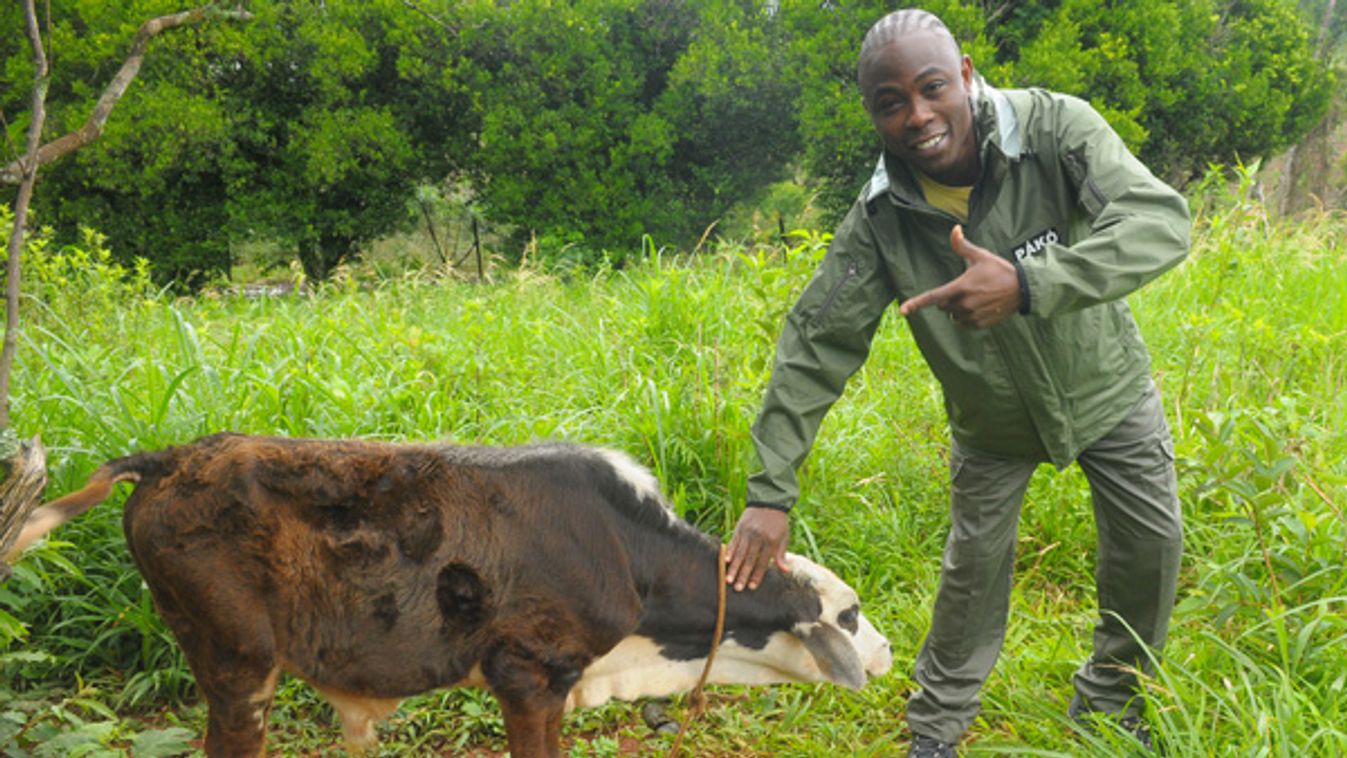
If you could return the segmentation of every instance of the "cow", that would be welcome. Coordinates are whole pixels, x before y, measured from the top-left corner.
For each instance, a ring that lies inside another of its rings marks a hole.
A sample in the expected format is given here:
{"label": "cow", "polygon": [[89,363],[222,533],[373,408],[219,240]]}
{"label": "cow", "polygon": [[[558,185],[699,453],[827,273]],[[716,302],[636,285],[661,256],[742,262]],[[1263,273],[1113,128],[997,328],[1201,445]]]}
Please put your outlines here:
{"label": "cow", "polygon": [[[512,447],[275,438],[223,433],[182,445],[111,460],[94,472],[84,488],[33,511],[9,557],[61,523],[105,500],[119,481],[135,482],[122,516],[128,547],[162,617],[180,644],[209,707],[204,749],[209,758],[264,756],[265,726],[280,673],[296,676],[317,689],[338,711],[348,751],[362,752],[375,746],[374,723],[393,712],[402,698],[444,686],[488,687],[500,704],[510,753],[517,758],[559,758],[561,720],[566,709],[691,689],[708,657],[717,614],[719,543],[675,516],[651,474],[628,457],[609,449],[554,442]],[[727,594],[723,640],[707,681],[725,683],[830,682],[856,689],[891,666],[890,644],[861,613],[855,591],[831,572],[799,555],[790,555],[787,574],[773,569],[756,591]]]}

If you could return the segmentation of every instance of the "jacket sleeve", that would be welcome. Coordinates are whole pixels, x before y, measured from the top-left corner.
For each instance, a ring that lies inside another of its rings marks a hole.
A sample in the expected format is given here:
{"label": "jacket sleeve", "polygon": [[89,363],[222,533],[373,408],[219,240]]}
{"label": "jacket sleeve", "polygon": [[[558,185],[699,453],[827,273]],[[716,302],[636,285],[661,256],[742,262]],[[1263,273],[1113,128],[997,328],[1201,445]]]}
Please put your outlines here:
{"label": "jacket sleeve", "polygon": [[868,225],[863,203],[856,204],[838,229],[829,250],[804,292],[789,312],[778,342],[771,376],[752,435],[762,468],[748,479],[747,503],[769,505],[785,510],[793,506],[800,493],[795,472],[809,452],[825,414],[842,393],[847,382],[866,360],[875,332],[894,294]]}
{"label": "jacket sleeve", "polygon": [[1053,95],[1049,107],[1054,109],[1056,144],[1051,146],[1076,192],[1080,208],[1090,220],[1090,233],[1070,246],[1051,244],[1041,256],[1032,256],[1022,261],[1033,315],[1051,316],[1122,298],[1179,263],[1188,253],[1191,221],[1186,200],[1138,161],[1104,119],[1088,104],[1073,97]]}

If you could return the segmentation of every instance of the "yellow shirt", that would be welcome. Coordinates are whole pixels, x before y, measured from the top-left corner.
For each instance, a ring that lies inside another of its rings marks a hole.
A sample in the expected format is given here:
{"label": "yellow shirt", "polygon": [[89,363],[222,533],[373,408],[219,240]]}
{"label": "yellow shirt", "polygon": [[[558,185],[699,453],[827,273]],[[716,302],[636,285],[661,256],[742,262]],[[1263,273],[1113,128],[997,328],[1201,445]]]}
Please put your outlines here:
{"label": "yellow shirt", "polygon": [[941,184],[919,171],[914,171],[928,203],[938,209],[943,210],[953,215],[961,222],[966,223],[968,218],[969,202],[972,186],[957,187]]}

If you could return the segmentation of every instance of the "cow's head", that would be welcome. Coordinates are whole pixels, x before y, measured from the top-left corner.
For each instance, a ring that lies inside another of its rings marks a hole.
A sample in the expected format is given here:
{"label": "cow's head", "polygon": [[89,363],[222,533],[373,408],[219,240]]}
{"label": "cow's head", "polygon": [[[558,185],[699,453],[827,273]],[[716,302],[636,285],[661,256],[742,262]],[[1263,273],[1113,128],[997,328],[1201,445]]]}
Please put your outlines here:
{"label": "cow's head", "polygon": [[[792,553],[787,557],[790,573],[742,595],[738,601],[780,606],[776,611],[760,614],[757,618],[772,618],[771,626],[743,629],[728,628],[708,680],[715,683],[766,684],[789,682],[830,682],[854,689],[860,688],[872,677],[886,673],[893,662],[889,643],[860,611],[857,593],[830,570]],[[568,706],[595,706],[613,698],[628,700],[666,695],[691,689],[702,673],[706,654],[688,655],[649,636],[632,635],[587,668],[569,696]]]}
{"label": "cow's head", "polygon": [[[790,635],[808,650],[813,660],[790,672],[795,680],[806,681],[824,680],[859,690],[871,677],[886,674],[892,663],[890,643],[861,612],[857,592],[829,570],[801,556],[789,553],[787,560],[791,575],[809,585],[819,595],[820,611],[817,618],[804,620],[796,624]],[[793,659],[785,656],[787,663]]]}

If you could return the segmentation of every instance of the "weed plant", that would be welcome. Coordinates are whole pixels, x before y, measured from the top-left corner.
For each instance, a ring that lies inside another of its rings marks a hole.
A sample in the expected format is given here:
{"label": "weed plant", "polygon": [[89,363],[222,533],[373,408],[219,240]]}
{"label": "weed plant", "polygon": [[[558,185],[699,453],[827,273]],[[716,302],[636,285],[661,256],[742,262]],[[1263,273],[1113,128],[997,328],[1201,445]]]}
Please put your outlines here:
{"label": "weed plant", "polygon": [[[251,299],[228,294],[176,300],[149,288],[144,273],[111,265],[95,235],[79,248],[31,250],[13,410],[21,434],[41,433],[50,450],[51,495],[73,489],[104,459],[224,430],[294,436],[436,439],[497,445],[560,438],[620,448],[657,473],[679,514],[723,538],[734,527],[753,460],[748,430],[764,387],[781,318],[826,248],[827,235],[800,232],[789,245],[707,247],[695,258],[655,253],[619,271],[499,270],[479,285],[419,272],[366,287],[341,277],[306,295]],[[1347,540],[1347,445],[1341,420],[1347,416],[1347,219],[1333,213],[1277,223],[1249,198],[1247,176],[1232,190],[1214,182],[1196,203],[1197,227],[1191,259],[1130,299],[1151,349],[1176,439],[1189,544],[1166,657],[1148,683],[1154,723],[1171,756],[1347,755],[1347,594],[1342,562]],[[911,662],[925,630],[945,532],[947,435],[940,394],[896,315],[882,326],[871,358],[833,410],[802,477],[804,497],[793,518],[793,549],[820,560],[852,583],[897,654],[893,673],[856,694],[825,686],[719,687],[690,737],[694,754],[734,756],[894,755],[906,749],[903,713]],[[183,659],[152,608],[119,532],[121,493],[28,553],[0,593],[0,751],[10,755],[169,755],[184,752],[205,719]],[[1091,511],[1082,475],[1043,468],[1031,484],[1023,519],[1010,631],[999,666],[984,691],[984,712],[964,748],[968,754],[1116,755],[1122,743],[1107,730],[1087,732],[1064,717],[1074,669],[1088,651],[1094,609]],[[482,692],[435,692],[410,701],[383,727],[384,755],[459,755],[504,750],[500,715]],[[278,755],[334,755],[338,734],[329,710],[303,685],[287,681],[277,697],[269,745]],[[668,749],[668,738],[646,734],[630,706],[618,704],[571,714],[565,727],[571,756]]]}

